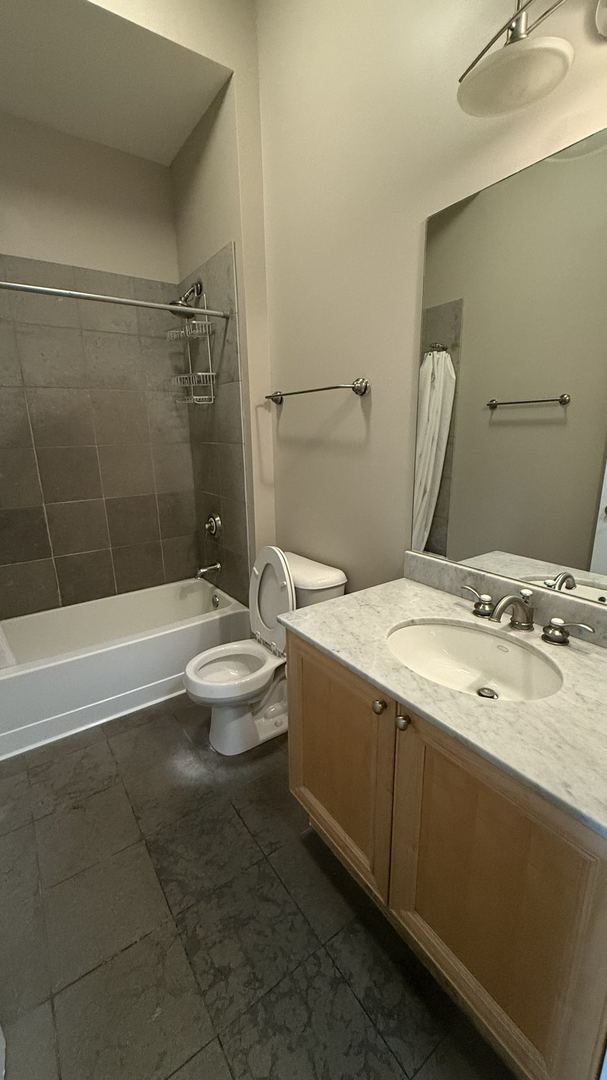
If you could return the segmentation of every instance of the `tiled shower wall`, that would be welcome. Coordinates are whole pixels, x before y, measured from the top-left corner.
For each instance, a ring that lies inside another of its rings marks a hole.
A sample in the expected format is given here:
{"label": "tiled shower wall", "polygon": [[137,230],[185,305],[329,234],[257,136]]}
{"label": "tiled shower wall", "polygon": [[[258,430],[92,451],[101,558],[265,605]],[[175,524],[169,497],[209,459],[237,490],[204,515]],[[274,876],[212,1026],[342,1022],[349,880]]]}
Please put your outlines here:
{"label": "tiled shower wall", "polygon": [[[213,362],[218,372],[217,400],[214,406],[188,406],[178,403],[172,376],[186,370],[182,344],[167,343],[166,332],[180,325],[170,313],[0,291],[0,619],[191,577],[202,560],[223,562],[217,584],[246,603],[248,588],[248,568],[238,345],[236,317],[218,324],[212,340]],[[3,279],[165,302],[173,300],[180,289],[175,284],[127,277],[40,261],[0,256]],[[211,307],[236,310],[233,249],[230,244],[191,277],[202,275]],[[225,531],[220,545],[205,544],[203,522],[211,509],[224,517]],[[198,491],[194,499],[194,461]]]}
{"label": "tiled shower wall", "polygon": [[[220,561],[222,573],[208,576],[211,581],[244,603],[248,604],[249,570],[242,413],[241,401],[242,391],[237,319],[235,315],[226,322],[215,320],[212,341],[212,360],[216,378],[216,400],[214,406],[191,406],[189,410],[198,534],[201,538],[200,556],[205,565]],[[202,278],[209,308],[236,312],[236,282],[233,244],[228,244],[180,284],[180,293],[198,277]],[[217,540],[206,537],[204,523],[211,513],[220,515],[223,525],[222,536]],[[204,371],[208,363],[206,342],[198,340],[193,347],[193,364]]]}
{"label": "tiled shower wall", "polygon": [[[193,480],[187,409],[175,403],[171,375],[184,369],[181,350],[166,343],[166,329],[176,325],[171,314],[106,304],[4,292],[0,294],[0,619],[159,584],[193,574],[196,562]],[[174,299],[176,285],[7,256],[0,259],[4,279],[159,301]]]}

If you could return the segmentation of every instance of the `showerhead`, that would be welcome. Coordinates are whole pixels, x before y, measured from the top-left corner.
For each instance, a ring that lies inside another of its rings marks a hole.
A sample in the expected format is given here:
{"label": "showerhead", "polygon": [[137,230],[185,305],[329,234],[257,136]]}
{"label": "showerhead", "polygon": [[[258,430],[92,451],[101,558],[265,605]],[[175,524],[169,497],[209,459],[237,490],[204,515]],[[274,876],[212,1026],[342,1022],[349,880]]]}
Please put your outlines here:
{"label": "showerhead", "polygon": [[[175,300],[169,302],[176,307],[182,306],[190,307],[193,299],[201,297],[203,290],[202,281],[198,278],[187,291]],[[193,318],[192,314],[175,311],[171,313],[177,317],[186,318]]]}

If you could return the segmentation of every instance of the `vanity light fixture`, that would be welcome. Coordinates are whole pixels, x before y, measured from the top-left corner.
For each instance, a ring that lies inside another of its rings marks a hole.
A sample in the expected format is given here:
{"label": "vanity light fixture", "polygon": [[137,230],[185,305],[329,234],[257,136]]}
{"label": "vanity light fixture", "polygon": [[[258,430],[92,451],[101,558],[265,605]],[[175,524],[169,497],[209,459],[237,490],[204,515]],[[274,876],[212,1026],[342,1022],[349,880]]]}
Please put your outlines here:
{"label": "vanity light fixture", "polygon": [[[536,0],[517,0],[516,10],[489,41],[459,79],[458,101],[463,111],[476,117],[490,117],[508,114],[538,101],[552,92],[567,76],[574,58],[574,49],[570,42],[561,37],[531,36],[534,30],[566,0],[556,0],[533,21],[529,21],[528,10]],[[506,38],[503,48],[488,55],[490,49],[504,34]]]}

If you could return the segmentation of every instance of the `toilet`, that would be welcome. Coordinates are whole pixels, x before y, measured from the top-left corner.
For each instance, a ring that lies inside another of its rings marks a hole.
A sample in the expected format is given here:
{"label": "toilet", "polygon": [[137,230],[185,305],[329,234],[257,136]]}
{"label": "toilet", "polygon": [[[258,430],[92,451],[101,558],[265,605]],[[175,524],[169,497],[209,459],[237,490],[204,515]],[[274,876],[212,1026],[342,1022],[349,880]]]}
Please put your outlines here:
{"label": "toilet", "polygon": [[288,717],[285,662],[286,629],[277,622],[280,614],[343,595],[347,580],[343,571],[269,545],[259,552],[251,573],[249,592],[249,607],[252,638],[220,645],[198,654],[186,666],[184,677],[185,689],[192,700],[211,707],[210,743],[217,752],[230,756],[241,753],[287,731]]}

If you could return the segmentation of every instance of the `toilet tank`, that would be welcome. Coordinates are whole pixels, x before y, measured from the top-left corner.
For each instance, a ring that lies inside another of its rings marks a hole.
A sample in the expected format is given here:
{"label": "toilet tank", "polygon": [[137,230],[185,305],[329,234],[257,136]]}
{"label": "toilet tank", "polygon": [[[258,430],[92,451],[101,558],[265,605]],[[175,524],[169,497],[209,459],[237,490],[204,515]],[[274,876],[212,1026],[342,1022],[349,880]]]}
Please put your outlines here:
{"label": "toilet tank", "polygon": [[346,576],[342,570],[315,561],[291,552],[285,552],[296,594],[296,606],[300,608],[344,595],[347,582]]}

